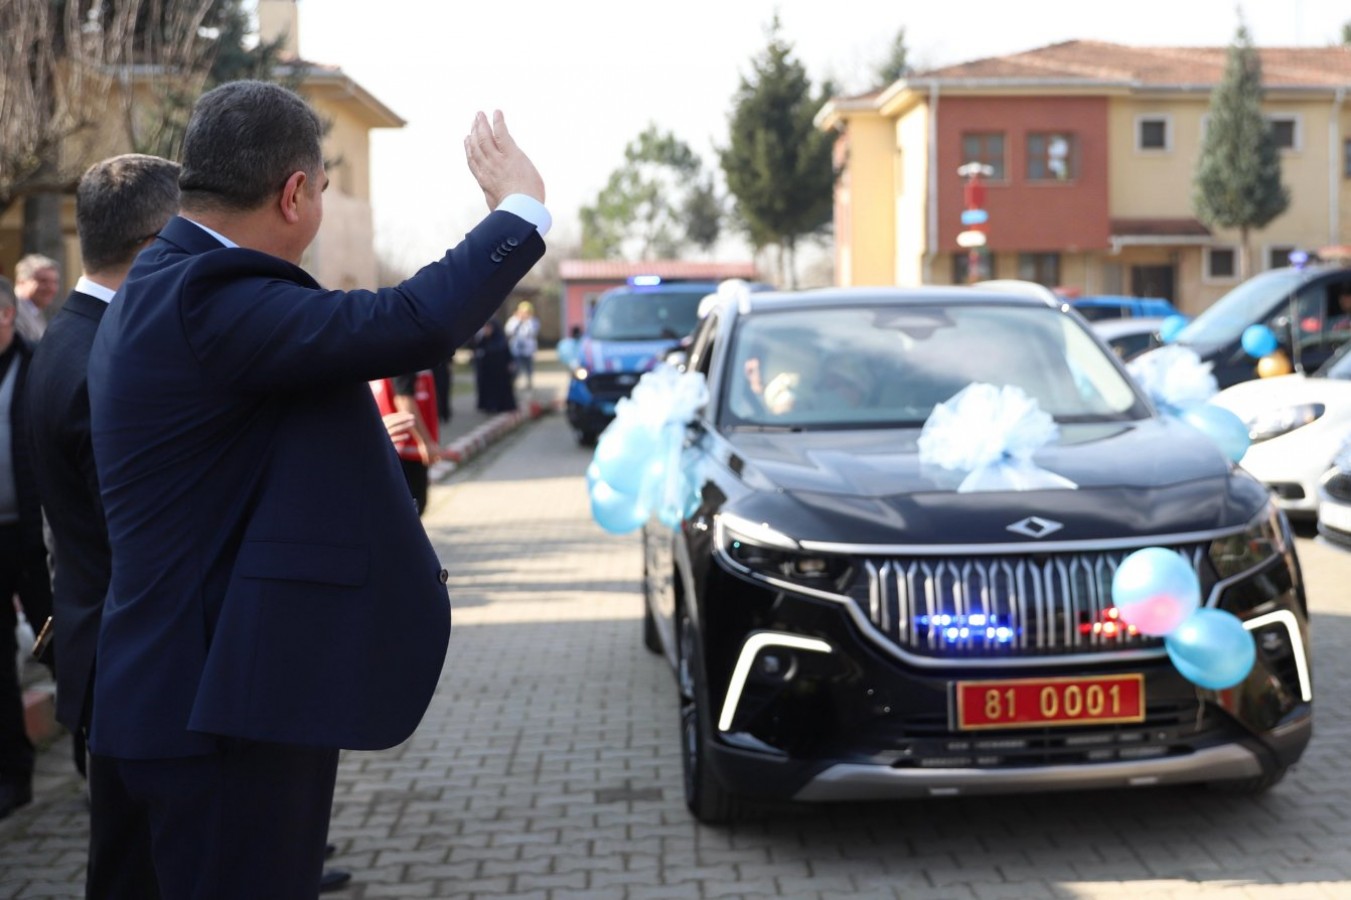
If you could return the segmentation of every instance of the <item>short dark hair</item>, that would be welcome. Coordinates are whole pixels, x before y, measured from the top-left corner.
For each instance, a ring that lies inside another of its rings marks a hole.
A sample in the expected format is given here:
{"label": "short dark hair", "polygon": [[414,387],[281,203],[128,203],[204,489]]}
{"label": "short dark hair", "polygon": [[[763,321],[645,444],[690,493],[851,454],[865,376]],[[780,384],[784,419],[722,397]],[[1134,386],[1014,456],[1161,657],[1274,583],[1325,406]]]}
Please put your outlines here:
{"label": "short dark hair", "polygon": [[198,98],[184,137],[180,183],[183,206],[189,209],[219,209],[229,211],[247,211],[259,208],[282,187],[294,172],[316,173],[322,169],[322,123],[312,108],[294,92],[274,83],[255,81],[234,81],[217,87]]}
{"label": "short dark hair", "polygon": [[17,308],[17,296],[15,292],[13,283],[7,278],[0,276],[0,311]]}
{"label": "short dark hair", "polygon": [[76,193],[76,222],[84,268],[88,272],[99,273],[130,264],[143,242],[158,233],[179,208],[179,165],[159,157],[141,154],[124,154],[95,163],[81,176]]}

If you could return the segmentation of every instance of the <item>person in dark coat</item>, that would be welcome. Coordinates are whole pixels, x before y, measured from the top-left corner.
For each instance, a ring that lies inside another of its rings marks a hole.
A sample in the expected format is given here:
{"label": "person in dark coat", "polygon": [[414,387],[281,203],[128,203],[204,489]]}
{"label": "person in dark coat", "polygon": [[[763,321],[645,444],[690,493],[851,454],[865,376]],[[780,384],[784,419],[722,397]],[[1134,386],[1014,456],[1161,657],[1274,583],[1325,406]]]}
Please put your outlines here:
{"label": "person in dark coat", "polygon": [[26,435],[24,390],[32,349],[17,330],[17,299],[12,283],[0,277],[0,819],[8,816],[14,809],[31,802],[35,753],[26,731],[21,685],[16,660],[18,651],[16,594],[26,618],[35,630],[43,627],[52,610],[47,551],[43,539],[42,515],[33,479]]}
{"label": "person in dark coat", "polygon": [[473,343],[477,396],[477,407],[481,412],[496,413],[517,410],[517,404],[514,394],[512,356],[501,324],[494,318],[488,320],[476,336]]}

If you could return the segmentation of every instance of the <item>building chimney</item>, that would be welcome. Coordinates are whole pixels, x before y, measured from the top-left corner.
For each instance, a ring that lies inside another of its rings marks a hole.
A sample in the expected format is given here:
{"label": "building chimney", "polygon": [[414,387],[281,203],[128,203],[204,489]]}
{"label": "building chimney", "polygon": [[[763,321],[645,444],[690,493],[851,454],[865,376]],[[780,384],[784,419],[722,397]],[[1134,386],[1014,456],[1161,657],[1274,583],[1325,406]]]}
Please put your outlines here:
{"label": "building chimney", "polygon": [[281,59],[300,59],[299,38],[298,5],[297,0],[258,0],[257,9],[259,38],[262,43],[269,43],[281,37],[285,38],[278,53]]}

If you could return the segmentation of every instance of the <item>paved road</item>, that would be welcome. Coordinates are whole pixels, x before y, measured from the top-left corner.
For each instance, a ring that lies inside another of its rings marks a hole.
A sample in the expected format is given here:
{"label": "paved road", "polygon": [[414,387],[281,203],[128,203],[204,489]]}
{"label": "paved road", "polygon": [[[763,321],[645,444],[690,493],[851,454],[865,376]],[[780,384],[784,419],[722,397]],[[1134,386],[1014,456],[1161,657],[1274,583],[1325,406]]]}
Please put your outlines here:
{"label": "paved road", "polygon": [[[1191,789],[819,806],[779,809],[768,820],[719,830],[695,825],[681,801],[674,685],[665,665],[640,647],[637,537],[607,535],[590,522],[582,474],[589,459],[556,414],[522,427],[433,490],[426,523],[451,572],[456,625],[440,691],[416,736],[387,752],[344,755],[330,834],[356,879],[334,898],[747,898],[1197,898],[1351,898],[1350,699],[1338,689],[1351,680],[1351,556],[1307,539],[1300,541],[1316,617],[1317,736],[1302,764],[1283,784],[1261,799],[1243,800]],[[0,897],[77,897],[80,893],[86,814],[64,740],[42,755],[39,799],[0,825]]]}

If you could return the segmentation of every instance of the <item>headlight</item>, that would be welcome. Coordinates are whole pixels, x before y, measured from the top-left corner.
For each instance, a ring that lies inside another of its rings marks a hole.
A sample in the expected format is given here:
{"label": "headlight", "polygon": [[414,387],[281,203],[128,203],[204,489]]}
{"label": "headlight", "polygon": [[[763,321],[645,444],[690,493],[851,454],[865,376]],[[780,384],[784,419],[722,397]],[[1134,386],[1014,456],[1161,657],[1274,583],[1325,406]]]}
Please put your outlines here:
{"label": "headlight", "polygon": [[572,373],[574,378],[579,381],[584,381],[588,378],[589,374],[588,370],[583,367],[577,367]]}
{"label": "headlight", "polygon": [[838,594],[848,582],[852,569],[850,558],[803,551],[797,541],[764,523],[758,523],[729,513],[719,513],[715,518],[715,538],[721,554],[735,567],[781,586],[814,590]]}
{"label": "headlight", "polygon": [[1213,541],[1209,551],[1211,561],[1221,580],[1226,579],[1248,571],[1288,549],[1286,530],[1280,513],[1273,504],[1268,503],[1243,532]]}
{"label": "headlight", "polygon": [[1319,403],[1297,405],[1260,413],[1253,416],[1247,422],[1251,441],[1258,442],[1274,438],[1309,424],[1323,415],[1326,409],[1324,405]]}

